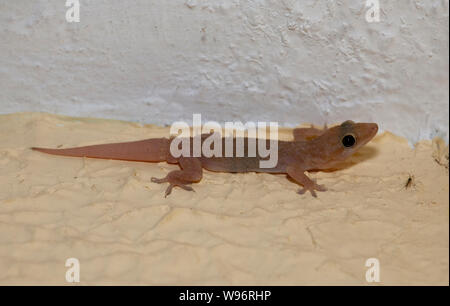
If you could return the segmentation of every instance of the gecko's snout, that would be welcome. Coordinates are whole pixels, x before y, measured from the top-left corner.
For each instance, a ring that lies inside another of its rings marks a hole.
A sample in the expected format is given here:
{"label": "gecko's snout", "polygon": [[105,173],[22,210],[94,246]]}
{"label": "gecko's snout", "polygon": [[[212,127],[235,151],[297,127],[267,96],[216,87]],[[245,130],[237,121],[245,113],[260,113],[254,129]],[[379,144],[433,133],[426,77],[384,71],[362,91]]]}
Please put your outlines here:
{"label": "gecko's snout", "polygon": [[364,139],[364,144],[368,142],[377,134],[378,130],[378,125],[375,123],[367,123],[363,125],[365,125],[365,128],[362,129],[362,139]]}

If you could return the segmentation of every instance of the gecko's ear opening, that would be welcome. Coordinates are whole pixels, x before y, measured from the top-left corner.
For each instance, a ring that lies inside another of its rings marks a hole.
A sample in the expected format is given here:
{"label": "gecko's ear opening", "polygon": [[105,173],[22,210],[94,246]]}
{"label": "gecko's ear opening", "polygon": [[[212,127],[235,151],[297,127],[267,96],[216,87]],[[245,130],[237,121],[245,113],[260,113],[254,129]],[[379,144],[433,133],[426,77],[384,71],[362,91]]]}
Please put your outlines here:
{"label": "gecko's ear opening", "polygon": [[349,148],[353,147],[356,143],[356,137],[352,134],[347,134],[342,138],[341,142],[344,147]]}

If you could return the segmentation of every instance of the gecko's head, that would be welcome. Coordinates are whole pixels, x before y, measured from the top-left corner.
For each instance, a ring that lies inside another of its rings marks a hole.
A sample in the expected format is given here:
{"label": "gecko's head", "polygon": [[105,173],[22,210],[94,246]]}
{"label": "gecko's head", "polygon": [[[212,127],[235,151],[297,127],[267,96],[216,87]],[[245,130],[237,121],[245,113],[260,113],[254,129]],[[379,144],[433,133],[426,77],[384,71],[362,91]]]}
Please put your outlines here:
{"label": "gecko's head", "polygon": [[332,162],[337,161],[335,162],[343,161],[357,151],[374,137],[378,130],[378,125],[375,123],[358,123],[348,120],[339,125],[328,129],[323,135],[319,137],[321,143],[325,143],[327,145],[321,149],[323,149],[328,161]]}

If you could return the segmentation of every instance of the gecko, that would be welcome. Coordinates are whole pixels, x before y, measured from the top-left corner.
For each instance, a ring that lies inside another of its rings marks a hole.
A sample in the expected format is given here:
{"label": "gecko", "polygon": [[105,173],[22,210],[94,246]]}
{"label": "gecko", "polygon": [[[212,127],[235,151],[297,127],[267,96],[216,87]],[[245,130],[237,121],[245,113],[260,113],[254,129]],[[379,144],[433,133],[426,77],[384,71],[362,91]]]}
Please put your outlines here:
{"label": "gecko", "polygon": [[[375,123],[358,123],[348,120],[341,124],[329,128],[319,129],[312,126],[308,128],[297,128],[293,130],[293,141],[278,141],[278,159],[276,165],[271,168],[261,168],[258,162],[264,159],[256,151],[256,156],[248,157],[248,138],[244,136],[245,152],[244,157],[215,157],[217,156],[207,157],[202,154],[198,157],[174,157],[170,151],[170,143],[175,138],[157,138],[128,142],[103,144],[69,148],[57,149],[34,147],[30,149],[49,154],[67,156],[145,162],[166,162],[170,164],[178,164],[181,169],[171,171],[163,178],[152,177],[151,181],[158,184],[169,183],[165,193],[166,198],[176,186],[188,191],[194,191],[191,185],[201,181],[204,169],[215,172],[241,173],[250,172],[259,172],[277,174],[286,174],[291,180],[304,187],[296,193],[303,194],[308,190],[312,196],[317,197],[316,191],[327,191],[326,187],[317,183],[315,179],[309,178],[305,172],[332,169],[347,159],[372,139],[377,133],[379,126]],[[202,141],[210,134],[201,134]],[[221,138],[223,144],[226,138]],[[237,138],[233,138],[234,144]]]}

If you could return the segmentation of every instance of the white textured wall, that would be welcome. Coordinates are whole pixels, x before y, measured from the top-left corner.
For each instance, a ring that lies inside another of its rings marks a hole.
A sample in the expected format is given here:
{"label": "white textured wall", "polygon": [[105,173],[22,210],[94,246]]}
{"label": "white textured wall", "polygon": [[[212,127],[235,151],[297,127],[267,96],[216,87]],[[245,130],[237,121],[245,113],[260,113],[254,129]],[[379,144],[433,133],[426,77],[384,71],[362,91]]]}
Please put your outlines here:
{"label": "white textured wall", "polygon": [[252,0],[81,0],[81,22],[69,24],[65,19],[65,0],[0,0],[0,112],[39,111],[80,116],[115,118],[167,125],[179,119],[192,120],[192,112],[201,112],[204,118],[221,122],[228,120],[275,120],[285,125],[294,125],[301,122],[330,123],[347,119],[378,122],[382,128],[407,137],[412,141],[439,135],[448,139],[449,95],[449,0],[381,0],[381,22],[369,24],[365,19],[365,0]]}

